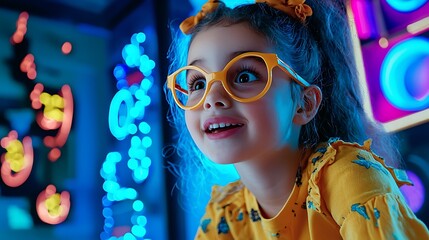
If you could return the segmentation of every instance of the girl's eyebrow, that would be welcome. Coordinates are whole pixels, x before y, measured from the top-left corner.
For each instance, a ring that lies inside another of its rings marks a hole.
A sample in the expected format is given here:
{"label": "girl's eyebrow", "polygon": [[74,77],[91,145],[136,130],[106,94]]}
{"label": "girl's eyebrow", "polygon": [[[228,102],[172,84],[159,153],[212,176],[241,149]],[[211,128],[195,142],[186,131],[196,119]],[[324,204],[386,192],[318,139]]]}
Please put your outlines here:
{"label": "girl's eyebrow", "polygon": [[[259,51],[251,50],[242,50],[244,51],[239,51],[233,52],[230,54],[229,55],[229,60],[230,60],[239,55],[243,53],[250,52],[257,52]],[[200,64],[200,65],[206,61],[203,59],[196,59],[194,60],[190,63],[187,65],[195,65]]]}
{"label": "girl's eyebrow", "polygon": [[206,60],[202,59],[197,59],[195,60],[194,60],[190,63],[187,65],[197,65],[197,63],[202,63]]}

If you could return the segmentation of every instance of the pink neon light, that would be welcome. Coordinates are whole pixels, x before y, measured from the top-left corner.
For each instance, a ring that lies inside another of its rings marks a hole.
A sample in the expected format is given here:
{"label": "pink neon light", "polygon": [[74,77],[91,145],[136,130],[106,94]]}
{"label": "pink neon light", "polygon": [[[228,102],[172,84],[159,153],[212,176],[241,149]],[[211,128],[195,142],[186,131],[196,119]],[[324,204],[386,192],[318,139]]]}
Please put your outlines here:
{"label": "pink neon light", "polygon": [[[1,159],[2,164],[1,169],[1,177],[5,184],[11,187],[17,187],[23,184],[28,178],[32,170],[33,163],[34,159],[33,147],[32,146],[32,141],[29,136],[24,137],[22,142],[24,150],[24,164],[22,169],[18,172],[14,173],[9,164],[5,159],[5,154],[2,154]],[[10,131],[7,137],[4,137],[1,141],[1,145],[4,149],[9,145],[11,141],[16,140],[18,135],[16,131]]]}
{"label": "pink neon light", "polygon": [[33,91],[30,94],[30,98],[32,102],[32,108],[36,110],[41,108],[42,106],[41,102],[40,101],[40,96],[44,89],[44,88],[43,84],[39,83],[37,83],[34,87]]}
{"label": "pink neon light", "polygon": [[45,190],[42,191],[38,196],[36,202],[36,210],[39,217],[43,222],[50,224],[58,224],[64,221],[68,216],[70,208],[70,196],[69,192],[65,191],[61,192],[60,197],[60,203],[59,205],[60,211],[58,216],[51,215],[46,207],[46,200],[50,198],[52,195],[56,194],[56,187],[53,185],[48,185]]}
{"label": "pink neon light", "polygon": [[29,16],[30,15],[26,12],[22,12],[19,16],[16,25],[17,25],[17,29],[16,30],[12,36],[10,40],[12,44],[17,44],[22,42],[27,31],[27,23]]}
{"label": "pink neon light", "polygon": [[57,129],[61,126],[62,122],[59,122],[49,118],[46,118],[43,113],[44,112],[38,112],[36,116],[36,121],[40,127],[44,130],[52,130]]}
{"label": "pink neon light", "polygon": [[22,61],[20,65],[20,70],[25,73],[27,73],[27,77],[31,80],[33,80],[35,79],[37,75],[36,66],[34,62],[34,55],[30,54],[27,54]]}
{"label": "pink neon light", "polygon": [[370,26],[368,13],[370,12],[367,6],[367,4],[365,0],[352,0],[350,4],[352,9],[356,25],[357,32],[360,39],[367,39],[372,36],[371,35],[371,26]]}

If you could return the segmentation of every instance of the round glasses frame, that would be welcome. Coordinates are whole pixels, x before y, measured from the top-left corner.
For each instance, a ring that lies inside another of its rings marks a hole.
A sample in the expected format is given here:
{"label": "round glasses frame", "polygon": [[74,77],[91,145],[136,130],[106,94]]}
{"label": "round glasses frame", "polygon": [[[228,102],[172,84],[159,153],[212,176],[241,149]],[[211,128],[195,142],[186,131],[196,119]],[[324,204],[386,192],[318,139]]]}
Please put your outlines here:
{"label": "round glasses frame", "polygon": [[[235,57],[227,63],[221,71],[208,73],[203,69],[199,67],[191,65],[186,66],[179,69],[167,77],[167,86],[172,92],[174,100],[179,107],[185,110],[192,110],[200,107],[205,100],[210,89],[215,81],[220,81],[223,87],[232,99],[244,103],[258,100],[266,94],[270,88],[272,81],[272,71],[275,67],[279,67],[283,71],[297,83],[303,87],[307,87],[311,85],[300,76],[287,64],[278,57],[277,54],[272,53],[252,52],[246,52]],[[245,57],[260,57],[266,64],[268,72],[268,77],[266,87],[257,95],[250,98],[242,98],[235,96],[229,88],[227,83],[226,74],[232,64]],[[176,77],[182,70],[195,70],[201,72],[204,76],[206,80],[206,88],[203,96],[199,102],[192,106],[184,106],[179,100],[176,93],[178,91],[188,96],[188,91],[180,87],[180,85],[176,84]]]}

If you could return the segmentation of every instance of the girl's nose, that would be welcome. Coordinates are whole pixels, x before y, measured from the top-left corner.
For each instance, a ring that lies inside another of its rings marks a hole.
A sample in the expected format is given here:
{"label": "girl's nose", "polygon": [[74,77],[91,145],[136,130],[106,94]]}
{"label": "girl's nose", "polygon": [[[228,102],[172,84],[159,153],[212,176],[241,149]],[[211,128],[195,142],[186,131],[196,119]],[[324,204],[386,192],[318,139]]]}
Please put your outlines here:
{"label": "girl's nose", "polygon": [[203,104],[205,110],[207,110],[213,107],[218,108],[230,108],[232,99],[231,98],[224,88],[221,82],[215,82],[208,91],[206,98]]}

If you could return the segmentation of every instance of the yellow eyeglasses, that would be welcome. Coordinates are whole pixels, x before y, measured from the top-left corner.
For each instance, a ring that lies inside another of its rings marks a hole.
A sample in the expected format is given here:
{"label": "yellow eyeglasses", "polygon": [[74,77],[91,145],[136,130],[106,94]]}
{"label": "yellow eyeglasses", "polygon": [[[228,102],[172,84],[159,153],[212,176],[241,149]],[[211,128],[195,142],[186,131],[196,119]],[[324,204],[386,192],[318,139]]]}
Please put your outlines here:
{"label": "yellow eyeglasses", "polygon": [[272,82],[272,71],[274,67],[278,67],[291,77],[293,80],[303,87],[307,87],[311,85],[296,73],[292,68],[280,59],[275,53],[246,52],[235,57],[227,63],[223,70],[216,72],[209,73],[197,66],[186,66],[179,69],[167,77],[167,87],[172,91],[173,97],[178,106],[185,110],[192,110],[202,105],[211,87],[215,81],[220,81],[223,87],[230,96],[235,100],[241,102],[250,102],[258,100],[268,92]]}

